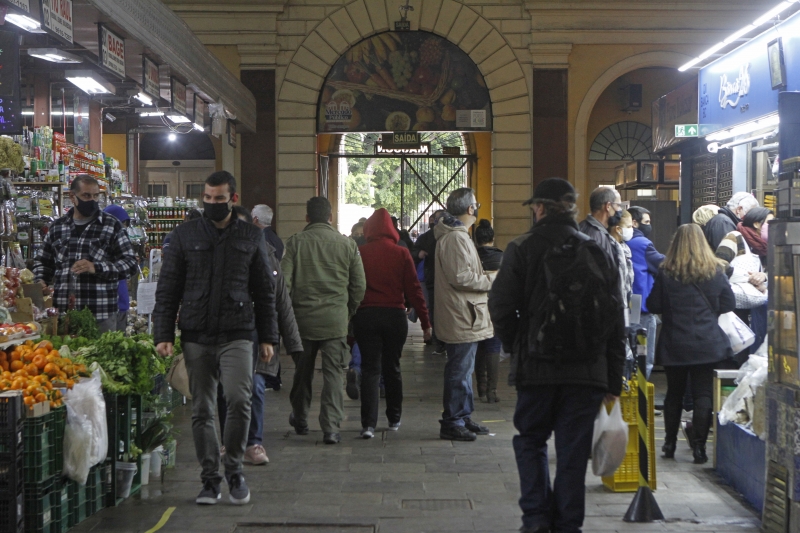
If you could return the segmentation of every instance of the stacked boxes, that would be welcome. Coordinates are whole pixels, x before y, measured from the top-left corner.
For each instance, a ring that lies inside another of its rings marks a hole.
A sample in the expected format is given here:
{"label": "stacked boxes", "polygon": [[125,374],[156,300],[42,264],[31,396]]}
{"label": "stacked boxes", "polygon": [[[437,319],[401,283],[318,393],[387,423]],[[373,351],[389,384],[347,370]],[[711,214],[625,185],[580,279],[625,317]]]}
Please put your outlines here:
{"label": "stacked boxes", "polygon": [[23,428],[24,406],[22,394],[17,391],[10,391],[0,394],[0,531],[19,533],[24,532],[23,459]]}

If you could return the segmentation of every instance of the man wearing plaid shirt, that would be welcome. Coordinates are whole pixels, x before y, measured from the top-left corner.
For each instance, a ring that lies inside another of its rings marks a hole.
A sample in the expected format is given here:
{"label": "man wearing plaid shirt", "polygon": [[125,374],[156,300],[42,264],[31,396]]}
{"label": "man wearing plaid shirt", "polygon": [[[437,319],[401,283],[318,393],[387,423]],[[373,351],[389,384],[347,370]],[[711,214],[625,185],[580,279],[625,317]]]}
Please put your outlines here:
{"label": "man wearing plaid shirt", "polygon": [[100,190],[98,182],[90,176],[83,174],[76,177],[70,187],[70,197],[74,206],[69,212],[52,223],[34,263],[34,273],[36,280],[46,286],[52,286],[54,293],[54,306],[63,312],[73,308],[78,310],[88,307],[97,320],[101,332],[117,330],[118,292],[119,281],[133,275],[137,269],[137,258],[126,231],[119,220],[99,209],[98,201]]}

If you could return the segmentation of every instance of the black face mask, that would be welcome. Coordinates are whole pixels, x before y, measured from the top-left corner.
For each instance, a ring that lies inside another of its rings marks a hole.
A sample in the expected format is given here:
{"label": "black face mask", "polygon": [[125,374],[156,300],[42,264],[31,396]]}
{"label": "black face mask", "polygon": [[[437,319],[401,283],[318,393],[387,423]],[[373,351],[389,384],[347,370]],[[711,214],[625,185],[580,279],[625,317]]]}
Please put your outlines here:
{"label": "black face mask", "polygon": [[82,200],[76,196],[77,204],[75,207],[80,214],[85,217],[91,217],[99,211],[99,207],[98,202],[94,200],[86,201]]}
{"label": "black face mask", "polygon": [[608,228],[613,227],[619,225],[621,218],[622,214],[622,210],[616,210],[615,214],[609,217],[608,222]]}
{"label": "black face mask", "polygon": [[652,226],[649,224],[640,224],[638,229],[640,230],[645,238],[649,238],[650,235],[652,230]]}
{"label": "black face mask", "polygon": [[228,202],[222,203],[210,203],[204,202],[204,208],[203,215],[212,221],[217,222],[221,222],[227,218],[231,211],[231,207]]}

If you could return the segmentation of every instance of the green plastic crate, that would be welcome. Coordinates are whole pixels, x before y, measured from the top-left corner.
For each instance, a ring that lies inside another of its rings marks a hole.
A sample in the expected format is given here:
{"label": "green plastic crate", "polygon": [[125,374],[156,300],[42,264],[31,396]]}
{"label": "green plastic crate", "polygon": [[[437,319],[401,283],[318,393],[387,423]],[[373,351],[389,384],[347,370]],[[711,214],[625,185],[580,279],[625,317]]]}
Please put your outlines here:
{"label": "green plastic crate", "polygon": [[70,480],[63,478],[58,480],[58,487],[55,494],[54,511],[54,518],[57,522],[55,530],[58,533],[65,533],[71,528],[71,510],[69,484]]}
{"label": "green plastic crate", "polygon": [[52,412],[43,416],[25,419],[23,430],[24,449],[23,453],[24,465],[24,483],[42,483],[54,475],[54,465],[55,461]]}
{"label": "green plastic crate", "polygon": [[55,500],[58,492],[54,490],[54,479],[52,478],[43,483],[24,484],[25,533],[56,533],[57,520],[54,520],[55,510]]}
{"label": "green plastic crate", "polygon": [[105,464],[102,463],[91,468],[87,479],[86,490],[86,513],[87,517],[92,515],[98,512],[104,508],[104,500],[105,496],[104,489],[104,482]]}
{"label": "green plastic crate", "polygon": [[70,494],[70,507],[71,527],[72,527],[80,523],[87,518],[86,510],[87,506],[86,505],[87,497],[86,486],[80,485],[74,481],[69,484]]}
{"label": "green plastic crate", "polygon": [[61,406],[51,411],[53,433],[52,443],[54,455],[54,475],[60,475],[63,470],[63,451],[64,435],[66,424],[66,406]]}

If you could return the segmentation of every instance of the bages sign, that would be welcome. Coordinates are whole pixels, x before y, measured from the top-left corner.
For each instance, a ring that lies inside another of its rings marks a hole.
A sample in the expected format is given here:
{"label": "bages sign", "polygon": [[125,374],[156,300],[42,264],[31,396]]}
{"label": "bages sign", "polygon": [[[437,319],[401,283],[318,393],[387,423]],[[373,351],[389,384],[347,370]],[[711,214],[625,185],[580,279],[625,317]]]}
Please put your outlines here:
{"label": "bages sign", "polygon": [[122,38],[108,29],[105,25],[100,24],[99,29],[101,60],[102,65],[121,77],[125,78],[125,44]]}

